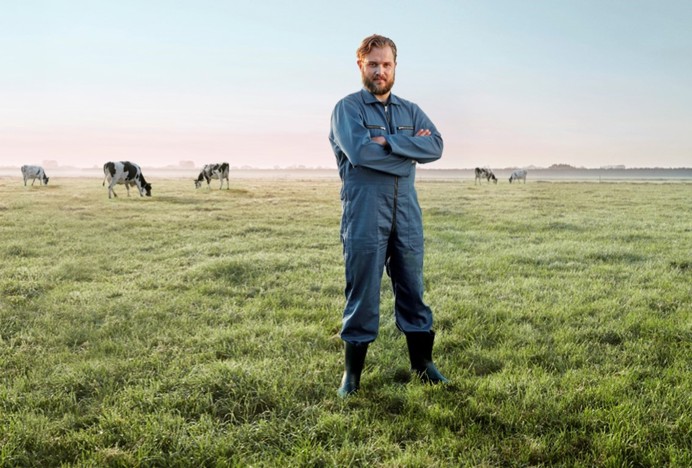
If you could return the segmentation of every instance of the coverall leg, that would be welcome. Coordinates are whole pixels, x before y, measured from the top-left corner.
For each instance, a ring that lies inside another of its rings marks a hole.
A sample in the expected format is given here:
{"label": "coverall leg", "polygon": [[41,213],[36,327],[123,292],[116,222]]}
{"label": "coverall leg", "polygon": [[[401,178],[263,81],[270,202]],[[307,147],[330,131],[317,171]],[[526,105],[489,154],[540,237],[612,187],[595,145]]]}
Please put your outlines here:
{"label": "coverall leg", "polygon": [[404,333],[419,332],[428,332],[432,327],[432,311],[423,301],[423,252],[401,245],[400,239],[394,238],[387,261],[387,272],[391,279],[395,301],[395,318],[397,327]]}
{"label": "coverall leg", "polygon": [[402,184],[399,189],[399,195],[397,199],[396,223],[390,239],[386,263],[387,272],[391,279],[395,301],[395,318],[397,327],[404,333],[419,332],[429,332],[432,327],[432,311],[423,301],[424,286],[423,279],[424,242],[422,226],[422,214],[419,206],[415,189],[411,186]]}
{"label": "coverall leg", "polygon": [[341,231],[345,266],[346,286],[345,291],[346,303],[343,315],[341,335],[342,340],[352,343],[371,343],[378,336],[381,283],[387,252],[387,247],[392,224],[392,188],[386,185],[370,184],[352,184],[343,191],[343,213]]}

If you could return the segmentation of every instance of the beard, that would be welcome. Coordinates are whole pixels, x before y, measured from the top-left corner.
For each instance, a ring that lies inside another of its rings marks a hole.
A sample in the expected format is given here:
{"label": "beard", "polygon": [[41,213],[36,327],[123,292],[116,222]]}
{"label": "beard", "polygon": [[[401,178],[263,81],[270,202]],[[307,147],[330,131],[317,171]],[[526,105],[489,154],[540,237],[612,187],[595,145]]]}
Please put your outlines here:
{"label": "beard", "polygon": [[395,80],[395,76],[393,74],[391,77],[385,84],[381,86],[376,84],[376,83],[364,74],[362,74],[362,78],[363,84],[367,90],[371,92],[373,95],[378,96],[384,95],[390,92],[394,84]]}

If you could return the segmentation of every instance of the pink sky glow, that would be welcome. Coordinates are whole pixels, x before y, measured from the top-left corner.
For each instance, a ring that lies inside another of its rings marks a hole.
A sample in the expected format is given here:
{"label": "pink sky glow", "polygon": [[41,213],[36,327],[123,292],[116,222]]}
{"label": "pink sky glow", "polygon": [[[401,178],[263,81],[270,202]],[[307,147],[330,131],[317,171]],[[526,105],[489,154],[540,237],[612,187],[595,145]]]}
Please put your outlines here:
{"label": "pink sky glow", "polygon": [[56,161],[61,166],[90,168],[111,160],[131,160],[143,166],[163,167],[190,160],[198,165],[227,160],[233,167],[336,167],[328,139],[330,113],[338,99],[361,88],[354,52],[362,38],[375,32],[394,38],[399,50],[395,94],[418,103],[437,125],[446,143],[443,158],[428,167],[446,169],[486,166],[495,168],[540,166],[562,163],[582,167],[692,167],[692,89],[689,85],[692,74],[692,2],[672,0],[660,3],[637,0],[596,1],[492,0],[485,2],[433,0],[424,6],[391,0],[383,0],[378,6],[388,21],[363,21],[371,14],[371,4],[363,0],[335,3],[312,0],[248,2],[222,2],[211,0],[93,2],[86,0],[44,2],[12,2],[4,6],[0,30],[0,167]]}

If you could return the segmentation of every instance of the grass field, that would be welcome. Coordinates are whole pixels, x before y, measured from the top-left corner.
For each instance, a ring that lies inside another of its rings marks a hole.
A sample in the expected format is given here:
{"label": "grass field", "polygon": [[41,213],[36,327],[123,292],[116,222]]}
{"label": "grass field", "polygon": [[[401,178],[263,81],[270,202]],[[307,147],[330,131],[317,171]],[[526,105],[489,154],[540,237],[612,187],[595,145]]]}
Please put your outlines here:
{"label": "grass field", "polygon": [[344,401],[335,396],[342,370],[342,344],[338,336],[343,302],[343,273],[339,235],[339,182],[332,180],[231,180],[231,190],[195,190],[191,180],[153,180],[153,198],[127,197],[121,185],[112,201],[98,179],[53,179],[48,186],[24,187],[19,178],[1,178],[0,193],[0,466],[626,466],[692,466],[692,183],[536,183],[475,186],[467,181],[419,181],[426,232],[426,299],[435,312],[436,362],[453,384],[431,388],[409,378],[405,340],[393,324],[391,292],[384,281],[381,334],[368,353],[360,394]]}

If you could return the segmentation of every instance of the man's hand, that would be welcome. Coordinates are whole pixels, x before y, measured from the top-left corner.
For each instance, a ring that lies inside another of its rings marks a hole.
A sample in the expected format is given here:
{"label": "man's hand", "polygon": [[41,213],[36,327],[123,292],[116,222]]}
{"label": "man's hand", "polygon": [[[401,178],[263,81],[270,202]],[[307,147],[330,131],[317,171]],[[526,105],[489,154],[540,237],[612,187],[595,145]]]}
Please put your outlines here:
{"label": "man's hand", "polygon": [[[388,145],[387,141],[386,141],[385,137],[381,136],[376,136],[371,138],[371,141],[380,145],[386,148]],[[426,137],[431,135],[433,133],[428,129],[419,129],[414,136],[418,137],[419,136]]]}

